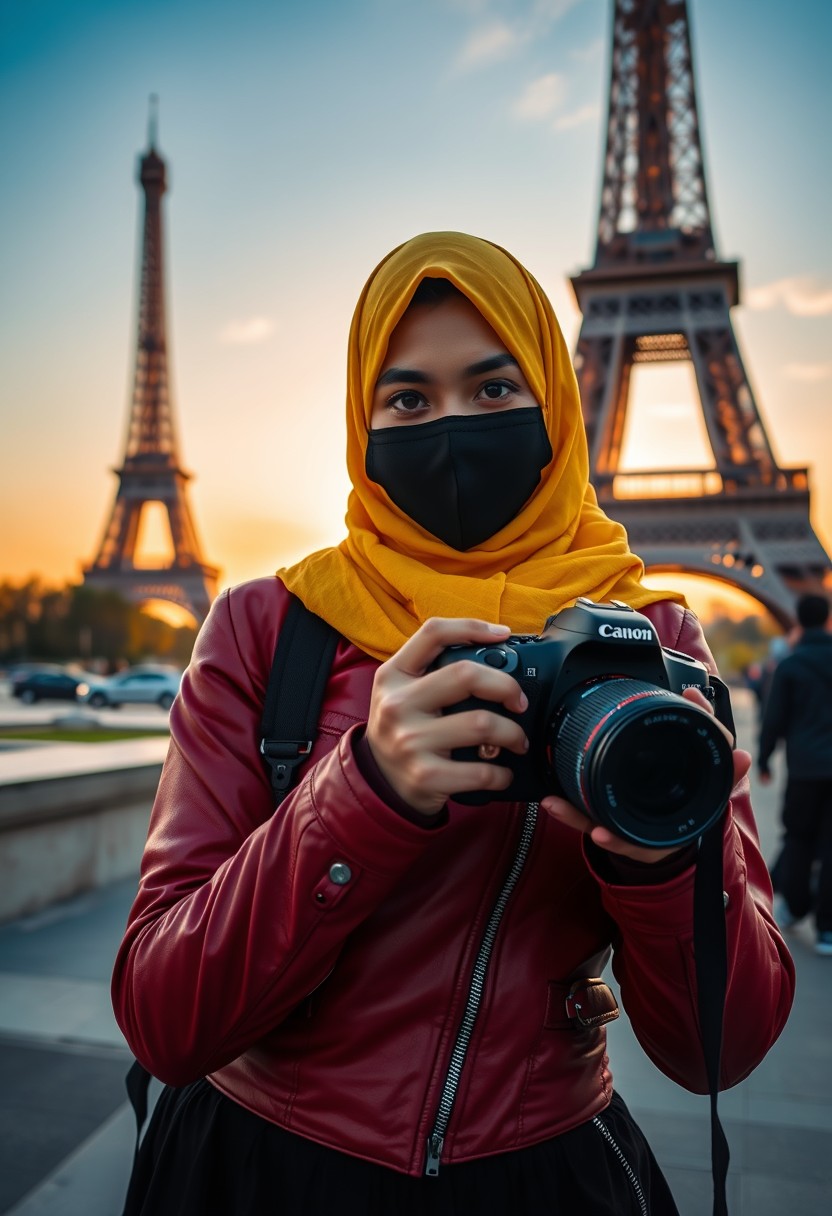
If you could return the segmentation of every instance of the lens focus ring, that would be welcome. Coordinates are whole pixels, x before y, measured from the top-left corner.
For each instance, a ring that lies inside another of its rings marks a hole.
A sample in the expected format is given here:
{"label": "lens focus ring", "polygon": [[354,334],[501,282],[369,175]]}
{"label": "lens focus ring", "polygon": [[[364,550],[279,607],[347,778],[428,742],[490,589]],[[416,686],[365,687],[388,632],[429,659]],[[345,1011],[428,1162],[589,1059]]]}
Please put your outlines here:
{"label": "lens focus ring", "polygon": [[671,846],[696,837],[723,813],[733,780],[730,745],[713,717],[671,691],[636,679],[614,677],[575,688],[568,693],[552,726],[550,756],[557,780],[566,797],[595,821],[639,843],[657,847]]}

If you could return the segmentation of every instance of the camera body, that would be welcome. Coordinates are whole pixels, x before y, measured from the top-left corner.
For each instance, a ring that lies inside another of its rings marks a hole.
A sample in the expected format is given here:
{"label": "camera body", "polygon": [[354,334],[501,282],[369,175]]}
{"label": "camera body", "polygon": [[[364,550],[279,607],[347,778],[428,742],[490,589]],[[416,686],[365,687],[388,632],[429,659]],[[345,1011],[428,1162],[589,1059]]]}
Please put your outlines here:
{"label": "camera body", "polygon": [[[620,602],[597,604],[585,598],[550,618],[539,636],[519,635],[487,645],[449,647],[436,661],[436,669],[464,659],[493,667],[514,677],[528,696],[528,709],[520,715],[510,714],[500,703],[470,699],[446,709],[450,713],[482,707],[519,721],[530,741],[529,751],[521,757],[505,750],[492,762],[512,769],[512,781],[505,791],[474,791],[455,795],[457,801],[474,805],[492,801],[537,801],[548,793],[565,797],[596,821],[640,844],[668,848],[696,838],[723,814],[733,782],[731,745],[712,715],[680,695],[686,688],[695,688],[712,701],[727,701],[727,690],[698,660],[662,646],[650,619]],[[455,750],[454,759],[478,760],[476,747]]]}

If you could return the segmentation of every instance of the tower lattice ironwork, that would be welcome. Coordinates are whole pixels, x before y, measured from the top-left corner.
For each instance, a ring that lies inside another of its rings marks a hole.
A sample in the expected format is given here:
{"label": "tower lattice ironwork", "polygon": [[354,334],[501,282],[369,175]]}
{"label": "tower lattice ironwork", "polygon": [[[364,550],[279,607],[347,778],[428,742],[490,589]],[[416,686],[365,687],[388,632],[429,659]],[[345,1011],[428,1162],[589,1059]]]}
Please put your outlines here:
{"label": "tower lattice ironwork", "polygon": [[[686,0],[614,0],[610,90],[595,264],[571,279],[583,318],[575,358],[590,452],[591,476],[604,509],[626,526],[632,546],[652,571],[675,570],[716,577],[749,592],[785,625],[791,624],[797,595],[830,588],[832,564],[810,523],[808,469],[781,467],[775,458],[743,364],[729,312],[739,301],[738,264],[717,257],[703,163]],[[632,369],[635,364],[691,360],[714,462],[712,468],[621,472],[620,464]]]}
{"label": "tower lattice ironwork", "polygon": [[[140,159],[138,177],[145,199],[138,323],[138,343],[124,459],[117,473],[119,485],[98,552],[92,564],[84,570],[84,582],[90,586],[117,590],[136,603],[160,598],[185,608],[199,621],[203,620],[217,591],[218,569],[204,561],[188,498],[187,484],[191,476],[183,470],[179,455],[169,378],[165,308],[162,203],[166,187],[166,163],[156,150],[155,120],[152,114],[147,151]],[[142,513],[150,502],[162,505],[169,525],[173,554],[171,563],[151,569],[135,565]]]}

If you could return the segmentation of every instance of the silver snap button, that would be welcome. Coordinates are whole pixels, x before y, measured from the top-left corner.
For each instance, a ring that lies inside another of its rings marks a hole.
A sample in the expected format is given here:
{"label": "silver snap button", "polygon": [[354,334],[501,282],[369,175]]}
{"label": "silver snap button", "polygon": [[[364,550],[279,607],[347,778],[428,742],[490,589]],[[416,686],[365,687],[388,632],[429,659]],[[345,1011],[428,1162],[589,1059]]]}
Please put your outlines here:
{"label": "silver snap button", "polygon": [[329,868],[329,877],[332,882],[337,885],[346,885],[352,879],[352,872],[350,867],[346,863],[336,862]]}
{"label": "silver snap button", "polygon": [[724,908],[728,907],[730,900],[729,894],[725,891],[723,891],[723,902]]}

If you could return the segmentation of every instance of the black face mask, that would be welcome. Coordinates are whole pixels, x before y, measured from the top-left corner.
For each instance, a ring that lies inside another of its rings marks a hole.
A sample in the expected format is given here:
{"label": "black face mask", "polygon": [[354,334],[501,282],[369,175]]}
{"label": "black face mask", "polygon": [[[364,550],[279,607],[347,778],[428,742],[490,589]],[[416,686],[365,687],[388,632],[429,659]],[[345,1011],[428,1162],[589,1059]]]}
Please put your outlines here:
{"label": "black face mask", "polygon": [[506,526],[527,502],[540,480],[542,470],[553,456],[540,408],[534,406],[487,415],[455,415],[432,422],[370,430],[365,465],[368,478],[382,486],[394,503],[422,528],[458,551],[474,548]]}

